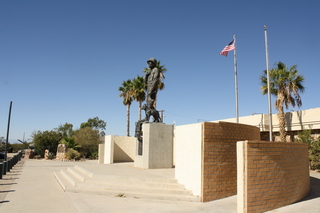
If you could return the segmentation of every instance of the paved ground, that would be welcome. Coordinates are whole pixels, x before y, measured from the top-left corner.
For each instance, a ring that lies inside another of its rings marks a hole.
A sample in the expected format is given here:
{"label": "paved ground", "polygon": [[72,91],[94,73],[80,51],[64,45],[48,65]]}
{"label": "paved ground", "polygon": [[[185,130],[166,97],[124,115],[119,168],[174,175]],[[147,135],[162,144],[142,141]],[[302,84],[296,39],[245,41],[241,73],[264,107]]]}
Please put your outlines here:
{"label": "paved ground", "polygon": [[[95,173],[104,173],[111,170],[115,173],[121,172],[121,166],[109,165],[99,165],[96,161],[74,162],[46,161],[47,160],[21,160],[0,182],[0,212],[22,212],[26,213],[33,212],[77,213],[76,212],[86,213],[113,212],[111,213],[134,212],[140,213],[147,212],[175,212],[179,213],[198,212],[235,213],[237,209],[236,202],[236,196],[233,196],[215,201],[205,203],[195,202],[184,202],[164,201],[129,198],[111,197],[81,193],[64,192],[53,175],[53,172],[77,164]],[[320,212],[320,173],[311,172],[311,176],[312,190],[309,196],[302,201],[296,203],[285,207],[270,211],[270,212],[275,213],[289,212],[298,213],[304,212],[309,213]],[[172,169],[168,170],[155,170],[142,172],[143,175],[158,175],[171,176],[174,174]],[[141,174],[137,168],[133,175]]]}

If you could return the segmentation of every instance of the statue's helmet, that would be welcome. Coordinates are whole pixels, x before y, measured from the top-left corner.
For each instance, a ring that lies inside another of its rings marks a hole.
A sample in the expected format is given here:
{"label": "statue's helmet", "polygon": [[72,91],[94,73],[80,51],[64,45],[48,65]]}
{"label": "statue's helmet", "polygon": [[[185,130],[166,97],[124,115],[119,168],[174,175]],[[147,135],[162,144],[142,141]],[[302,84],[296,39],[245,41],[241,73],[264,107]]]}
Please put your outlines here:
{"label": "statue's helmet", "polygon": [[155,58],[151,58],[149,59],[148,59],[147,63],[149,62],[153,62],[156,66],[157,63],[157,60]]}

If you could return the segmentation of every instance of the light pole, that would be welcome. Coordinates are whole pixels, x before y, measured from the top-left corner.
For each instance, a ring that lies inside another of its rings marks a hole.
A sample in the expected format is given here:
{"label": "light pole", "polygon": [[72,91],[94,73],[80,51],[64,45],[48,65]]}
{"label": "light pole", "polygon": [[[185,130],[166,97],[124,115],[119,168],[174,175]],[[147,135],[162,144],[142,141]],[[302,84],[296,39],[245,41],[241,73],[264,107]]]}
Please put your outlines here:
{"label": "light pole", "polygon": [[12,100],[10,103],[9,114],[8,119],[7,134],[6,141],[5,156],[5,161],[7,161],[7,157],[8,143],[9,134],[10,122],[11,114],[12,104]]}

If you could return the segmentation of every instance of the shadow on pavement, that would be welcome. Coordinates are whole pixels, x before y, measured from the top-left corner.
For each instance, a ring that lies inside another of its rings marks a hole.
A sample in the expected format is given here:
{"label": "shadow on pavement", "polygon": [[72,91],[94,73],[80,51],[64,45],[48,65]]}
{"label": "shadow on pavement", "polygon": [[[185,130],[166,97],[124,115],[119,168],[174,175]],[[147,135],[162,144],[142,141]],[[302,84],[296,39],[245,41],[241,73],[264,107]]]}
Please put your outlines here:
{"label": "shadow on pavement", "polygon": [[8,190],[6,191],[0,191],[0,193],[6,193],[11,192],[15,192],[15,190]]}
{"label": "shadow on pavement", "polygon": [[[8,177],[10,178],[5,177],[7,178],[2,178],[2,180],[7,181],[20,179],[21,178],[16,178]],[[12,175],[10,174],[9,174],[10,176]]]}
{"label": "shadow on pavement", "polygon": [[5,184],[0,184],[0,186],[5,185],[9,185],[18,184],[16,183],[3,183]]}
{"label": "shadow on pavement", "polygon": [[317,198],[319,198],[320,196],[320,179],[315,177],[310,177],[310,185],[311,187],[309,195],[307,196],[303,199],[299,201],[298,201],[294,203],[299,203],[304,201],[311,200]]}
{"label": "shadow on pavement", "polygon": [[311,188],[310,193],[307,197],[302,200],[303,201],[312,199],[320,197],[320,179],[314,177],[310,177],[310,182]]}

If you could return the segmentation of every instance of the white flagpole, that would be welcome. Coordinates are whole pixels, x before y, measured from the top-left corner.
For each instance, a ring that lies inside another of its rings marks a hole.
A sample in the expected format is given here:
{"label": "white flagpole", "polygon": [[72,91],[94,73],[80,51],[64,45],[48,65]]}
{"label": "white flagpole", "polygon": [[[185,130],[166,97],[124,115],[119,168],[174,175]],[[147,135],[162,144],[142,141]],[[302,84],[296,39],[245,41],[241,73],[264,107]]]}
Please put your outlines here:
{"label": "white flagpole", "polygon": [[236,49],[236,35],[233,36],[235,49],[234,50],[234,65],[235,81],[235,91],[236,107],[236,122],[239,123],[239,116],[238,99],[238,83],[237,70],[237,66]]}
{"label": "white flagpole", "polygon": [[267,28],[266,24],[264,27],[265,39],[266,57],[266,61],[267,75],[268,93],[268,101],[269,119],[269,140],[271,141],[273,140],[272,135],[272,114],[271,101],[270,84],[269,66],[268,46]]}

